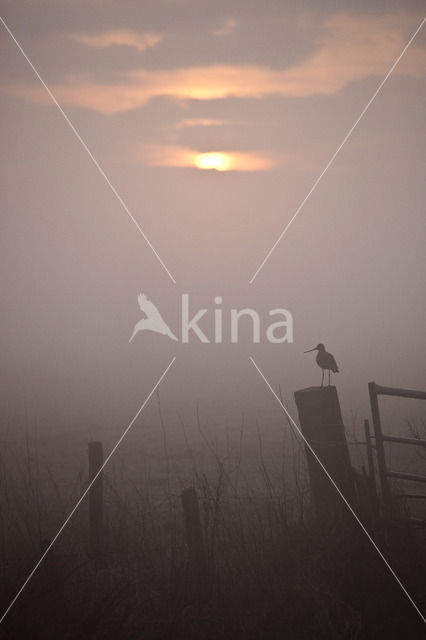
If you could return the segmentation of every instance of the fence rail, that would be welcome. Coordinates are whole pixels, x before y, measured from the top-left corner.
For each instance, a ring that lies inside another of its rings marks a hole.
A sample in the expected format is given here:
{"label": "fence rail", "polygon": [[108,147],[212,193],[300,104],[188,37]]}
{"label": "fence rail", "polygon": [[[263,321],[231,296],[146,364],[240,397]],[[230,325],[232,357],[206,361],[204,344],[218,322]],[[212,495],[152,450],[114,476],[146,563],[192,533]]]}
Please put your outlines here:
{"label": "fence rail", "polygon": [[383,440],[386,441],[398,443],[415,445],[420,446],[426,446],[426,440],[425,440],[418,438],[411,438],[395,436],[387,435],[383,434]]}
{"label": "fence rail", "polygon": [[413,481],[426,483],[426,477],[420,475],[401,472],[392,471],[388,470],[390,471],[387,471],[387,477],[391,477]]}
{"label": "fence rail", "polygon": [[373,382],[369,384],[376,386],[375,387],[375,391],[376,395],[381,395],[402,397],[414,399],[426,399],[426,391],[397,388],[382,386]]}

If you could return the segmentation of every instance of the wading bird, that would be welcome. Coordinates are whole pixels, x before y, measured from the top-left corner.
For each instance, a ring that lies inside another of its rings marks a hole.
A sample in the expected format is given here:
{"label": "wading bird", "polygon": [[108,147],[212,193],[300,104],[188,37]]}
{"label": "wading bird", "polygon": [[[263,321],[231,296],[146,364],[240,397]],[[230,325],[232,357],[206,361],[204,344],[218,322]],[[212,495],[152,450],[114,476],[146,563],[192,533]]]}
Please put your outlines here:
{"label": "wading bird", "polygon": [[339,371],[336,361],[333,355],[325,350],[324,344],[320,343],[314,348],[304,352],[304,353],[308,353],[317,350],[318,352],[316,357],[316,361],[318,365],[322,370],[322,375],[321,386],[323,386],[324,376],[324,371],[328,369],[328,385],[330,385],[330,370],[334,373],[338,373]]}

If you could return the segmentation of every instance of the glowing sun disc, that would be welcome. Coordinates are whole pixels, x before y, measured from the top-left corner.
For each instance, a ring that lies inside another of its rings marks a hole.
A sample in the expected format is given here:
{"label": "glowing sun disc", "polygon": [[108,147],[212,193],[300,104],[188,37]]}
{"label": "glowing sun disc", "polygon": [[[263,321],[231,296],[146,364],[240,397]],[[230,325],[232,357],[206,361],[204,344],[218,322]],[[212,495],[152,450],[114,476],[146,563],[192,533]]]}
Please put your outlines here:
{"label": "glowing sun disc", "polygon": [[225,171],[229,169],[230,165],[230,160],[226,154],[217,152],[211,152],[207,153],[201,153],[196,156],[194,161],[197,168],[202,169],[214,169],[218,171]]}

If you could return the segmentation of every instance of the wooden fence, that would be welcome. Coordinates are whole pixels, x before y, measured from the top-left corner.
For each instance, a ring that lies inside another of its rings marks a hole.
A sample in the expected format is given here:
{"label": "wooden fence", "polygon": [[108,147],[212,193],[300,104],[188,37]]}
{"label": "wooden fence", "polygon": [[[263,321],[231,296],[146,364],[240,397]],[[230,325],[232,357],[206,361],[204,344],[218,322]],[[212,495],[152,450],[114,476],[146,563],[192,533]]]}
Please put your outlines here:
{"label": "wooden fence", "polygon": [[[351,465],[336,387],[314,388],[297,391],[295,397],[303,434],[330,474],[351,504],[356,505],[355,486],[356,475]],[[387,514],[393,514],[393,498],[388,479],[393,478],[426,483],[426,476],[390,470],[386,461],[384,443],[388,442],[426,447],[426,439],[397,436],[383,433],[378,400],[378,396],[392,396],[426,400],[426,391],[384,387],[370,381],[369,392],[374,433],[370,433],[369,420],[364,421],[370,497],[377,511],[377,496],[375,479],[374,448],[376,453],[377,466],[384,509]],[[197,494],[192,487],[183,491],[181,496],[190,568],[197,573],[205,573],[206,559]],[[307,449],[307,456],[314,504],[318,515],[328,522],[333,522],[336,512],[336,503],[341,511],[343,505],[329,479],[325,476],[324,471],[314,458],[311,451]],[[102,552],[104,543],[103,479],[100,472],[89,492],[89,541],[92,554],[97,555]],[[103,464],[102,443],[92,442],[88,445],[89,463],[89,481],[93,481]],[[409,497],[426,498],[426,495],[403,494]]]}
{"label": "wooden fence", "polygon": [[[393,478],[426,483],[426,476],[394,471],[388,468],[385,455],[384,442],[389,442],[426,447],[426,440],[418,438],[412,438],[396,436],[383,433],[382,429],[378,398],[378,396],[392,396],[416,399],[426,400],[426,391],[396,388],[380,386],[374,382],[370,382],[368,386],[373,424],[377,462],[381,491],[385,511],[390,515],[393,511],[393,503],[391,490],[389,485],[388,478]],[[366,439],[369,444],[368,431],[368,422],[366,428]],[[369,448],[367,443],[367,452]]]}

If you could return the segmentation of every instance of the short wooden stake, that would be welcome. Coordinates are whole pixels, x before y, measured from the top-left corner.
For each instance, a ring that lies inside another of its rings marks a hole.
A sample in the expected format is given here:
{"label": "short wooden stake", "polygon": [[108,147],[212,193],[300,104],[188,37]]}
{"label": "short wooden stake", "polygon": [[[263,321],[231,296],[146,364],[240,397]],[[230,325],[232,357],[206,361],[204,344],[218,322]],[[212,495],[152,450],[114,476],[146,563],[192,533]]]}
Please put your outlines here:
{"label": "short wooden stake", "polygon": [[190,487],[182,491],[181,496],[184,518],[190,568],[193,572],[194,570],[199,577],[204,572],[205,566],[205,552],[198,498],[194,488]]}

